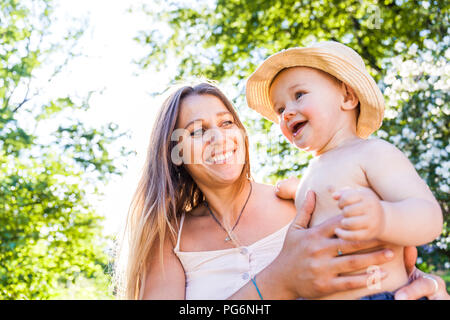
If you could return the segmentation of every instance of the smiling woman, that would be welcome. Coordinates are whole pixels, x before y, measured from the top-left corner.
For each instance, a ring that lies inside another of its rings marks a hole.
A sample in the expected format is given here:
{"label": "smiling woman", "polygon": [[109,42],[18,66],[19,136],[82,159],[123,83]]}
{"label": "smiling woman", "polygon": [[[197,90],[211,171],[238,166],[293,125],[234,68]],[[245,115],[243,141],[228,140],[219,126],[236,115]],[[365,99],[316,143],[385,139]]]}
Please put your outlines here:
{"label": "smiling woman", "polygon": [[[126,232],[128,236],[128,254],[120,248],[118,261],[126,260],[124,271],[119,277],[119,294],[131,298],[139,298],[143,292],[140,288],[148,267],[146,263],[158,251],[157,243],[163,244],[168,234],[172,240],[176,239],[176,231],[181,212],[189,211],[199,205],[204,198],[200,185],[214,182],[216,187],[238,180],[234,185],[238,194],[250,176],[248,141],[244,128],[231,104],[219,89],[207,83],[203,83],[193,87],[187,86],[177,90],[166,99],[156,119],[148,149],[144,170],[131,204],[127,221]],[[195,183],[192,175],[199,178]],[[121,254],[127,257],[121,258]]]}

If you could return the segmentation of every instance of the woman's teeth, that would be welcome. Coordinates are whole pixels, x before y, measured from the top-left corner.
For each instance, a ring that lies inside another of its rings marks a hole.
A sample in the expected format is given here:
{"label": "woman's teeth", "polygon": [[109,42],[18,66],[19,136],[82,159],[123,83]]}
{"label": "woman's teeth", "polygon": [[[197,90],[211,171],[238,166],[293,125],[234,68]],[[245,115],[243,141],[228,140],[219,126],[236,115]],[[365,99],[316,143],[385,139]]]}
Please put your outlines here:
{"label": "woman's teeth", "polygon": [[229,152],[212,157],[208,158],[207,161],[208,162],[212,164],[220,163],[224,163],[225,162],[233,156],[234,152],[235,151],[229,151]]}

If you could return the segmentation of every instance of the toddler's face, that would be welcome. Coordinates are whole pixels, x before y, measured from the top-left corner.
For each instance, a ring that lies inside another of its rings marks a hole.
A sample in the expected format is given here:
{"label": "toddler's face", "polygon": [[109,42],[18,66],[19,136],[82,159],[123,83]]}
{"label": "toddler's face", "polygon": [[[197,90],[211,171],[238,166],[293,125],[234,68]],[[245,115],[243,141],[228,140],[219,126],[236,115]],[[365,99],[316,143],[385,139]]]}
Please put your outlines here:
{"label": "toddler's face", "polygon": [[290,142],[295,144],[298,148],[312,152],[317,152],[324,148],[330,141],[339,128],[340,107],[344,98],[342,91],[342,84],[335,78],[325,73],[315,69],[306,67],[293,67],[284,70],[279,73],[274,80],[270,88],[270,98],[276,112],[279,116],[279,124],[282,132]]}

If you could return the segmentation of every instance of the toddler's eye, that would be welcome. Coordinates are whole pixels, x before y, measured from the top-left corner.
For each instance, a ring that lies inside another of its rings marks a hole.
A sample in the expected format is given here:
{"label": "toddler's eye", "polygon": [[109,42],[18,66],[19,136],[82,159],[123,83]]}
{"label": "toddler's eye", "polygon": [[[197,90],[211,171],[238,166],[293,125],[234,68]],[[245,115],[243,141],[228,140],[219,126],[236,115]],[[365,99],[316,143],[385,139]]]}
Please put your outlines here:
{"label": "toddler's eye", "polygon": [[297,100],[302,97],[304,93],[302,92],[299,92],[295,93],[295,99],[297,99]]}
{"label": "toddler's eye", "polygon": [[276,112],[276,113],[280,115],[284,112],[285,108],[281,107],[277,109]]}

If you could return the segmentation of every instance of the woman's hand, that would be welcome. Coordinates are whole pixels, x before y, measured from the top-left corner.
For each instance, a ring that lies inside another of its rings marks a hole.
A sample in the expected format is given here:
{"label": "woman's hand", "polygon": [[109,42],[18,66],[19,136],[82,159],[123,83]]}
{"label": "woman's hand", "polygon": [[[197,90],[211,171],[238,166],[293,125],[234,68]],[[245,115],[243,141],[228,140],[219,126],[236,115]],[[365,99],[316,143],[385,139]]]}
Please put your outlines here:
{"label": "woman's hand", "polygon": [[414,247],[406,247],[404,257],[406,268],[410,279],[410,283],[397,291],[394,297],[398,300],[415,300],[422,297],[426,297],[431,300],[450,300],[450,296],[446,289],[445,281],[441,278],[437,276],[427,274],[419,270],[415,266],[417,255],[417,249]]}
{"label": "woman's hand", "polygon": [[[334,217],[317,226],[305,230],[315,206],[315,194],[311,190],[307,195],[305,202],[288,230],[282,250],[271,266],[272,270],[277,270],[280,284],[287,291],[286,298],[317,298],[342,291],[365,287],[374,275],[368,274],[360,274],[344,276],[339,276],[339,274],[365,269],[372,265],[381,265],[393,259],[393,251],[385,249],[363,254],[346,255],[362,250],[380,246],[381,242],[377,240],[363,241],[348,241],[336,238],[334,234],[334,229],[340,225],[342,215]],[[381,270],[381,278],[387,277],[385,273]]]}

